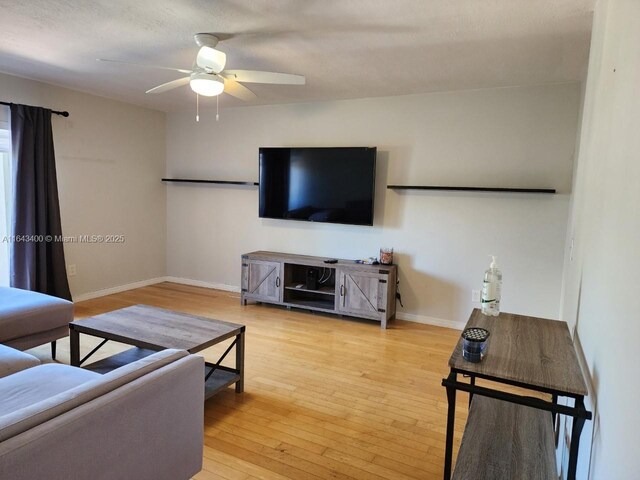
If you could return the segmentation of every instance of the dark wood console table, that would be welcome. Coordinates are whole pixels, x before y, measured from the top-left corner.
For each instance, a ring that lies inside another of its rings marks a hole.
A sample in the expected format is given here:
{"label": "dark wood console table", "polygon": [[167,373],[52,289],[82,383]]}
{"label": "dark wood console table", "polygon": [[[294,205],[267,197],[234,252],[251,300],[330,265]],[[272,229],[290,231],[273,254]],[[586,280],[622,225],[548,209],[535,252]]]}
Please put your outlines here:
{"label": "dark wood console table", "polygon": [[[573,417],[568,474],[568,480],[575,480],[580,435],[585,421],[593,416],[584,406],[584,398],[587,394],[587,389],[566,322],[557,321],[506,313],[493,317],[483,315],[479,309],[474,309],[466,325],[485,328],[491,332],[486,357],[479,363],[468,362],[462,356],[462,338],[457,344],[449,360],[450,374],[441,383],[446,387],[448,400],[448,414],[444,474],[445,480],[451,479],[456,390],[467,391],[471,396],[478,395],[551,412],[549,423],[558,413]],[[475,378],[483,379],[545,393],[551,395],[551,401],[509,393],[498,389],[477,386]],[[568,397],[574,399],[574,406],[558,405],[557,397]],[[469,377],[470,383],[459,382],[457,374]]]}

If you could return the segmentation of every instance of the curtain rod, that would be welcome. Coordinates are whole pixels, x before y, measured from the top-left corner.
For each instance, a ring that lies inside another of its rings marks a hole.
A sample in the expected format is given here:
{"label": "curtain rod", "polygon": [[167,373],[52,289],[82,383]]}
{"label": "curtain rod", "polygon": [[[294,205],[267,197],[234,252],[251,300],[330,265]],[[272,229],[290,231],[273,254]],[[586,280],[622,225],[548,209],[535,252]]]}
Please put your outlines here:
{"label": "curtain rod", "polygon": [[[69,112],[67,111],[59,111],[51,110],[51,113],[65,117],[69,117]],[[13,104],[9,102],[0,101],[0,104],[9,106]]]}

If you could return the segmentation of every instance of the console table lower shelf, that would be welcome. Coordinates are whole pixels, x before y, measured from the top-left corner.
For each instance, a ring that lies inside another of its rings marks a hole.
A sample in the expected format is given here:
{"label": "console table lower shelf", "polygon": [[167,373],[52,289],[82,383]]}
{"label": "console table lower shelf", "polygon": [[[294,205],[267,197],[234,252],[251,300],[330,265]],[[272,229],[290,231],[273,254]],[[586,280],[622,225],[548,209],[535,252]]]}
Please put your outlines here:
{"label": "console table lower shelf", "polygon": [[327,264],[324,257],[305,256],[273,252],[258,251],[242,255],[241,260],[242,281],[241,286],[241,302],[244,306],[249,301],[271,304],[373,320],[380,322],[382,329],[386,328],[389,320],[395,317],[396,309],[397,266],[393,265],[371,265],[357,264],[349,260],[339,260],[335,263]]}

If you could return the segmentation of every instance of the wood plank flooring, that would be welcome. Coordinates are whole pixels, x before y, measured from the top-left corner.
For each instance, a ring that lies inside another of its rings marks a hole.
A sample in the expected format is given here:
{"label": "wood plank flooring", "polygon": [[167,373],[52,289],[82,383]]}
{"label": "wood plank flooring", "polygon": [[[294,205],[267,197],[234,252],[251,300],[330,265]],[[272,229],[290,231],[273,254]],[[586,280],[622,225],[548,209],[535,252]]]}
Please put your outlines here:
{"label": "wood plank flooring", "polygon": [[[245,393],[237,395],[231,387],[205,403],[204,467],[195,480],[304,479],[440,479],[442,475],[447,406],[445,390],[439,383],[448,373],[448,359],[459,337],[459,331],[395,320],[385,332],[374,322],[354,320],[260,305],[241,306],[238,294],[168,283],[163,283],[76,304],[76,319],[136,304],[146,304],[247,325]],[[466,395],[459,392],[455,445],[457,451],[466,418]],[[130,347],[109,342],[92,358],[99,359]],[[208,360],[216,361],[226,346],[227,342],[201,352]],[[58,342],[58,361],[69,363],[68,338]],[[81,355],[87,354],[100,340],[81,335]],[[49,348],[45,345],[31,351],[49,362]]]}

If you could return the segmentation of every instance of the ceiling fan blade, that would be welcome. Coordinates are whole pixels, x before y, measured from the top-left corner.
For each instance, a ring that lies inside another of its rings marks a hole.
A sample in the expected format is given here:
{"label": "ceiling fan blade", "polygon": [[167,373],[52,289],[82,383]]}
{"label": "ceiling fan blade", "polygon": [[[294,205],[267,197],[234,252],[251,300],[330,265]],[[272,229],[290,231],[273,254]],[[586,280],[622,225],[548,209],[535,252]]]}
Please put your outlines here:
{"label": "ceiling fan blade", "polygon": [[104,62],[113,63],[117,63],[131,65],[139,67],[159,69],[174,71],[190,74],[191,70],[169,67],[153,65],[143,64],[138,64],[138,63],[119,60],[105,59],[97,59],[97,61]]}
{"label": "ceiling fan blade", "polygon": [[304,85],[306,81],[305,77],[302,75],[248,70],[226,70],[221,73],[226,78],[231,78],[236,81],[250,83],[280,84],[293,85]]}
{"label": "ceiling fan blade", "polygon": [[207,46],[202,46],[199,50],[196,59],[196,63],[200,68],[209,69],[215,73],[219,73],[223,70],[226,63],[226,54],[223,52]]}
{"label": "ceiling fan blade", "polygon": [[146,94],[153,93],[151,94],[161,93],[181,86],[189,84],[190,80],[190,76],[181,78],[162,84],[151,89],[145,92]]}
{"label": "ceiling fan blade", "polygon": [[251,101],[257,98],[257,97],[251,90],[232,79],[228,78],[224,78],[224,92],[230,95],[245,101]]}

